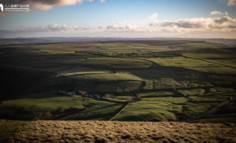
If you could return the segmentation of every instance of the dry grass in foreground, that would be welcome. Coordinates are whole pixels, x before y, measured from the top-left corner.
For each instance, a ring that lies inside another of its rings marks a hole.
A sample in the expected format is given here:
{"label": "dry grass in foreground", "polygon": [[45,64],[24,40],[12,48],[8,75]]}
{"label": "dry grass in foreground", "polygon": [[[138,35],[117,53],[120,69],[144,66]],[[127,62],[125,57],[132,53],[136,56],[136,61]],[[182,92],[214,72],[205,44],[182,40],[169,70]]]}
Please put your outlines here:
{"label": "dry grass in foreground", "polygon": [[236,124],[212,124],[190,123],[164,122],[124,122],[102,121],[35,121],[24,124],[24,126],[18,129],[13,136],[9,138],[8,142],[76,142],[80,143],[87,142],[97,142],[101,143],[106,142],[115,142],[113,143],[122,142],[161,142],[165,143],[172,142],[204,142],[208,143],[215,142],[236,142]]}

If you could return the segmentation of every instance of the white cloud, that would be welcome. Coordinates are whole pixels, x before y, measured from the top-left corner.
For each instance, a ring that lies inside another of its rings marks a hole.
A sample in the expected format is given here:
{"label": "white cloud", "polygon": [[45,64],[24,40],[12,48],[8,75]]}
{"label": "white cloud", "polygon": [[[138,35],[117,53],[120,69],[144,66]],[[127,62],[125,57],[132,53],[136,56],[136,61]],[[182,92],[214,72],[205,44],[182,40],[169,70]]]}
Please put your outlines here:
{"label": "white cloud", "polygon": [[123,26],[117,25],[111,25],[107,26],[107,32],[111,32],[122,33],[140,33],[153,32],[154,30],[147,26],[140,26],[128,24],[124,25],[121,25]]}
{"label": "white cloud", "polygon": [[107,0],[100,0],[101,3],[103,3]]}
{"label": "white cloud", "polygon": [[155,34],[168,35],[186,35],[202,34],[202,36],[211,35],[224,37],[221,35],[234,35],[230,37],[235,37],[236,33],[236,18],[231,18],[227,16],[225,16],[218,18],[200,18],[180,19],[173,21],[153,21],[148,25],[141,26],[140,24],[128,24],[126,20],[119,22],[113,25],[109,25],[105,27],[89,26],[71,26],[56,24],[51,24],[43,26],[31,27],[19,27],[12,30],[0,29],[0,33],[3,35],[5,34],[10,35],[36,35],[45,34],[45,35],[65,33],[78,33],[82,34],[95,33],[100,33],[117,34],[117,36],[121,35],[130,34],[134,33],[135,36],[148,34],[155,36]]}
{"label": "white cloud", "polygon": [[70,26],[55,24],[48,24],[50,25],[42,26],[32,27],[28,27],[22,26],[17,28],[13,30],[4,30],[6,33],[6,31],[11,32],[55,32],[66,31],[83,30],[98,30],[103,28],[101,27],[85,26],[84,27]]}
{"label": "white cloud", "polygon": [[225,12],[225,15],[228,16],[228,12]]}
{"label": "white cloud", "polygon": [[156,20],[158,16],[158,13],[153,13],[155,14],[152,14],[149,18],[152,20]]}
{"label": "white cloud", "polygon": [[134,30],[138,28],[138,26],[134,25],[127,24],[123,26],[115,25],[111,25],[107,26],[107,29],[110,30]]}
{"label": "white cloud", "polygon": [[94,30],[103,29],[103,27],[99,26],[100,27],[87,26],[83,27],[80,27],[75,30],[81,30],[79,29],[84,30]]}
{"label": "white cloud", "polygon": [[214,15],[222,15],[222,12],[218,11],[213,11],[209,14]]}
{"label": "white cloud", "polygon": [[227,6],[228,4],[228,6],[232,6],[236,5],[236,0],[228,0]]}

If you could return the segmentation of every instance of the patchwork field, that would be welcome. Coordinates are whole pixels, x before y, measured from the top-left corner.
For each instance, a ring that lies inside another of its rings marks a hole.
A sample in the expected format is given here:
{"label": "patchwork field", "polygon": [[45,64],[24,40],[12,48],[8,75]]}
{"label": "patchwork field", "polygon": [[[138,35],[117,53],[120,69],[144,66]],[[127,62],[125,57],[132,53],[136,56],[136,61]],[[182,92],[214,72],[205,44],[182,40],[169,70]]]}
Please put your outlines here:
{"label": "patchwork field", "polygon": [[32,120],[44,119],[57,120],[104,120],[127,121],[179,121],[187,119],[193,116],[199,115],[217,106],[221,103],[228,100],[232,97],[236,96],[236,78],[235,47],[226,45],[201,41],[141,41],[97,41],[45,44],[23,45],[0,45],[0,78],[3,84],[0,96],[0,119]]}

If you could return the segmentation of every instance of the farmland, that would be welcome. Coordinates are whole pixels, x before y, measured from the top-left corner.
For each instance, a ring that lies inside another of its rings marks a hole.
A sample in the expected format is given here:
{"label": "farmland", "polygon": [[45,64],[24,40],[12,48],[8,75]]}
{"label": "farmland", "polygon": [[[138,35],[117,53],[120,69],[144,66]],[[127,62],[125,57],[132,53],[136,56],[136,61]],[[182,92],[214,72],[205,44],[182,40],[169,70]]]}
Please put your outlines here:
{"label": "farmland", "polygon": [[235,47],[216,43],[210,43],[202,41],[144,41],[95,41],[21,45],[4,45],[0,46],[0,78],[3,84],[1,94],[0,115],[1,119],[22,120],[38,120],[42,119],[59,120],[102,120],[127,121],[180,121],[203,113],[213,108],[222,102],[230,98],[235,96],[236,84],[236,78]]}

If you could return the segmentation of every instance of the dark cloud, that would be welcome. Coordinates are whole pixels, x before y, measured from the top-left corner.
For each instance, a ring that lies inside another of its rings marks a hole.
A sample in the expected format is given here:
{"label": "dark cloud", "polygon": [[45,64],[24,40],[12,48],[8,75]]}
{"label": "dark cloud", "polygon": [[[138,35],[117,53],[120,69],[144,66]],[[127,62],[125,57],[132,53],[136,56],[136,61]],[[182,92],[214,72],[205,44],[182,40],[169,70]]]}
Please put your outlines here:
{"label": "dark cloud", "polygon": [[221,18],[218,18],[214,19],[214,22],[218,24],[222,24],[226,22],[231,22],[233,20],[229,17],[225,16]]}
{"label": "dark cloud", "polygon": [[225,17],[217,18],[202,18],[184,19],[175,21],[163,22],[154,22],[150,23],[150,26],[165,27],[181,28],[192,29],[210,29],[208,28],[215,29],[219,28],[221,29],[226,28],[230,29],[234,29],[236,25],[236,19],[233,19],[227,16],[223,16]]}
{"label": "dark cloud", "polygon": [[180,21],[172,22],[163,22],[159,24],[160,26],[165,27],[172,27],[187,28],[202,28],[203,26],[204,25],[200,22],[195,22],[183,20],[178,20]]}

